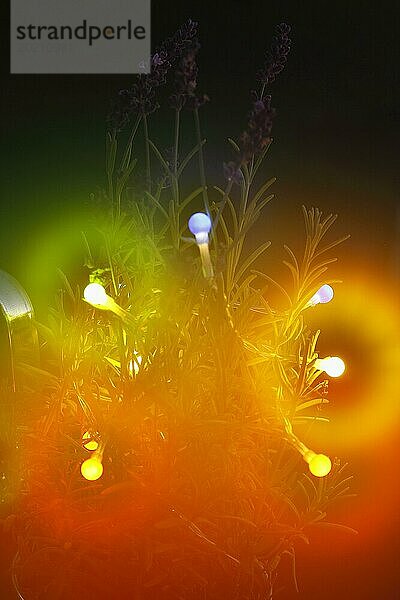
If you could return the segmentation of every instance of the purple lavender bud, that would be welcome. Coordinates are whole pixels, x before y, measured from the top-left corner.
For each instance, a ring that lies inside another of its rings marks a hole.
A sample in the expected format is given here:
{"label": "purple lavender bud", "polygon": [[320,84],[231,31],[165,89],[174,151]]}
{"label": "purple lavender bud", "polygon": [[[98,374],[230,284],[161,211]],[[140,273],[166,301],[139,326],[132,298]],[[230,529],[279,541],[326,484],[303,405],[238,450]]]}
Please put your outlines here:
{"label": "purple lavender bud", "polygon": [[159,106],[156,92],[157,88],[165,84],[168,72],[171,68],[192,45],[197,33],[197,23],[190,19],[182,25],[172,37],[167,39],[153,55],[151,59],[151,72],[147,74],[141,74],[137,76],[135,81],[129,90],[125,90],[113,104],[111,113],[107,119],[110,129],[120,130],[127,124],[132,114],[140,114],[147,115],[155,111]]}
{"label": "purple lavender bud", "polygon": [[247,163],[253,156],[257,157],[271,140],[270,136],[274,118],[276,113],[275,109],[271,106],[271,96],[265,96],[260,99],[253,93],[254,100],[252,109],[249,114],[247,128],[242,134],[240,138],[241,162]]}
{"label": "purple lavender bud", "polygon": [[239,185],[243,180],[243,176],[241,171],[238,166],[233,160],[227,163],[223,163],[223,169],[225,178],[229,181],[231,181]]}
{"label": "purple lavender bud", "polygon": [[273,39],[269,52],[267,52],[265,61],[262,69],[258,74],[258,79],[264,86],[272,83],[285,67],[290,50],[291,42],[289,36],[291,29],[289,25],[282,23],[276,27],[276,34]]}

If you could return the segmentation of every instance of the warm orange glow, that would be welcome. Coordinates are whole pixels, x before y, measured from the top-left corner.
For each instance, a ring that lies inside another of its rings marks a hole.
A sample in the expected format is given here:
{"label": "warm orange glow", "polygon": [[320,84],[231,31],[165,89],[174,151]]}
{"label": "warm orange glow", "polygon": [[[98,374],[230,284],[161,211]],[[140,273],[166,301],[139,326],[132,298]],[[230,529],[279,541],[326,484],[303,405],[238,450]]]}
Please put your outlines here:
{"label": "warm orange glow", "polygon": [[[336,294],[335,305],[328,316],[323,310],[316,319],[323,332],[328,349],[332,344],[332,339],[337,345],[334,349],[339,352],[345,351],[351,366],[351,378],[332,382],[335,398],[334,416],[329,427],[323,425],[313,426],[313,443],[333,448],[337,455],[364,448],[368,450],[376,444],[383,444],[397,429],[400,415],[398,373],[400,369],[400,347],[399,343],[400,321],[398,310],[393,301],[393,294],[389,286],[387,293],[374,282],[342,286]],[[348,334],[347,347],[342,345],[341,338],[344,334]]]}

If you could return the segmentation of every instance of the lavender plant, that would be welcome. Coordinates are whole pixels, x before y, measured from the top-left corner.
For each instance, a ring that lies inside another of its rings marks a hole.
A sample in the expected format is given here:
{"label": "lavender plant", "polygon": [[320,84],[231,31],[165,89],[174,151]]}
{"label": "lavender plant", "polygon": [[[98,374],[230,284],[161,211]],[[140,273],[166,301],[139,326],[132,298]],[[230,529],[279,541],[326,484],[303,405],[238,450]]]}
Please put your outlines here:
{"label": "lavender plant", "polygon": [[[336,216],[323,217],[318,209],[304,209],[306,243],[302,261],[286,246],[294,286],[290,292],[255,266],[270,244],[267,240],[247,255],[245,238],[270,200],[273,177],[257,186],[255,182],[272,141],[271,132],[275,111],[267,91],[285,65],[290,47],[289,26],[280,24],[259,78],[261,90],[253,95],[246,128],[237,141],[229,140],[236,158],[225,165],[226,185],[210,187],[207,182],[199,112],[208,97],[197,92],[198,25],[190,20],[153,54],[151,74],[139,76],[130,89],[121,93],[108,123],[106,168],[110,211],[99,217],[100,243],[92,234],[85,237],[86,264],[91,266],[91,280],[100,282],[121,310],[117,315],[82,303],[82,290],[67,281],[46,326],[38,324],[43,341],[43,369],[26,369],[25,406],[41,399],[29,424],[24,411],[25,447],[29,459],[24,476],[24,495],[16,525],[20,547],[13,565],[14,583],[23,598],[127,598],[256,600],[275,597],[281,562],[286,555],[294,564],[297,545],[308,541],[309,531],[321,523],[332,501],[349,493],[345,467],[336,459],[331,474],[316,485],[300,454],[312,440],[312,428],[303,429],[323,418],[313,410],[327,404],[327,384],[315,366],[318,333],[308,330],[305,312],[309,299],[325,280],[331,251],[341,240],[325,241]],[[175,77],[169,103],[175,112],[172,158],[161,151],[153,141],[151,117],[158,107],[157,91],[172,71]],[[211,252],[215,276],[204,279],[195,247],[188,235],[187,217],[196,205],[202,208],[213,221]],[[88,484],[79,474],[79,464],[90,455],[82,436],[83,431],[103,449],[104,477]],[[146,183],[142,196],[131,198],[130,188],[135,177],[138,126],[143,125]],[[191,111],[197,144],[180,160],[182,110]],[[182,182],[197,156],[200,185],[184,196]],[[281,290],[282,307],[272,307],[268,298],[270,284]],[[157,163],[162,173],[159,182],[151,179]]]}

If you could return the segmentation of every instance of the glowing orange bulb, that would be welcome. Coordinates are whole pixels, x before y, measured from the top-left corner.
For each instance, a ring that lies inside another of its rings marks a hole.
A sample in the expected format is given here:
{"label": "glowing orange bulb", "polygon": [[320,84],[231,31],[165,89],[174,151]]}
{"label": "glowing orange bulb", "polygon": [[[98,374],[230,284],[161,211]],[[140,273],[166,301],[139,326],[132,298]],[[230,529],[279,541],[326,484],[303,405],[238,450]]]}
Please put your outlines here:
{"label": "glowing orange bulb", "polygon": [[323,477],[327,475],[331,470],[332,466],[331,461],[328,457],[322,454],[315,454],[309,462],[309,469],[312,474],[317,477]]}
{"label": "glowing orange bulb", "polygon": [[97,441],[93,438],[92,434],[88,431],[87,431],[82,435],[83,443],[84,447],[88,450],[93,451],[97,450],[99,445]]}
{"label": "glowing orange bulb", "polygon": [[346,367],[344,362],[341,358],[337,357],[328,357],[321,359],[317,359],[315,362],[315,368],[319,370],[324,371],[331,377],[337,377],[341,376],[344,372]]}
{"label": "glowing orange bulb", "polygon": [[109,297],[106,292],[104,288],[101,284],[97,283],[90,283],[85,287],[84,294],[84,299],[89,303],[95,306],[100,307],[104,307],[108,305],[109,301]]}
{"label": "glowing orange bulb", "polygon": [[102,476],[103,472],[103,466],[100,459],[95,457],[93,457],[84,461],[81,466],[81,472],[84,478],[90,481],[94,481],[98,479]]}

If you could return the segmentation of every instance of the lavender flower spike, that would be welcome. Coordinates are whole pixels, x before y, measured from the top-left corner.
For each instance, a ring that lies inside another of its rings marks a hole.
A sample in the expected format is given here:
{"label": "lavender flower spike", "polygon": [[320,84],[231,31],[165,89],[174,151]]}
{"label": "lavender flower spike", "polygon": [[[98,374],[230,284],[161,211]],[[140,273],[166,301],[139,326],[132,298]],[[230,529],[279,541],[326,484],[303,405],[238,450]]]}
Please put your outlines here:
{"label": "lavender flower spike", "polygon": [[289,25],[282,23],[276,27],[276,34],[273,39],[269,52],[267,52],[265,61],[263,67],[258,74],[257,79],[265,86],[272,83],[285,67],[290,50],[291,42],[289,36],[291,29]]}

